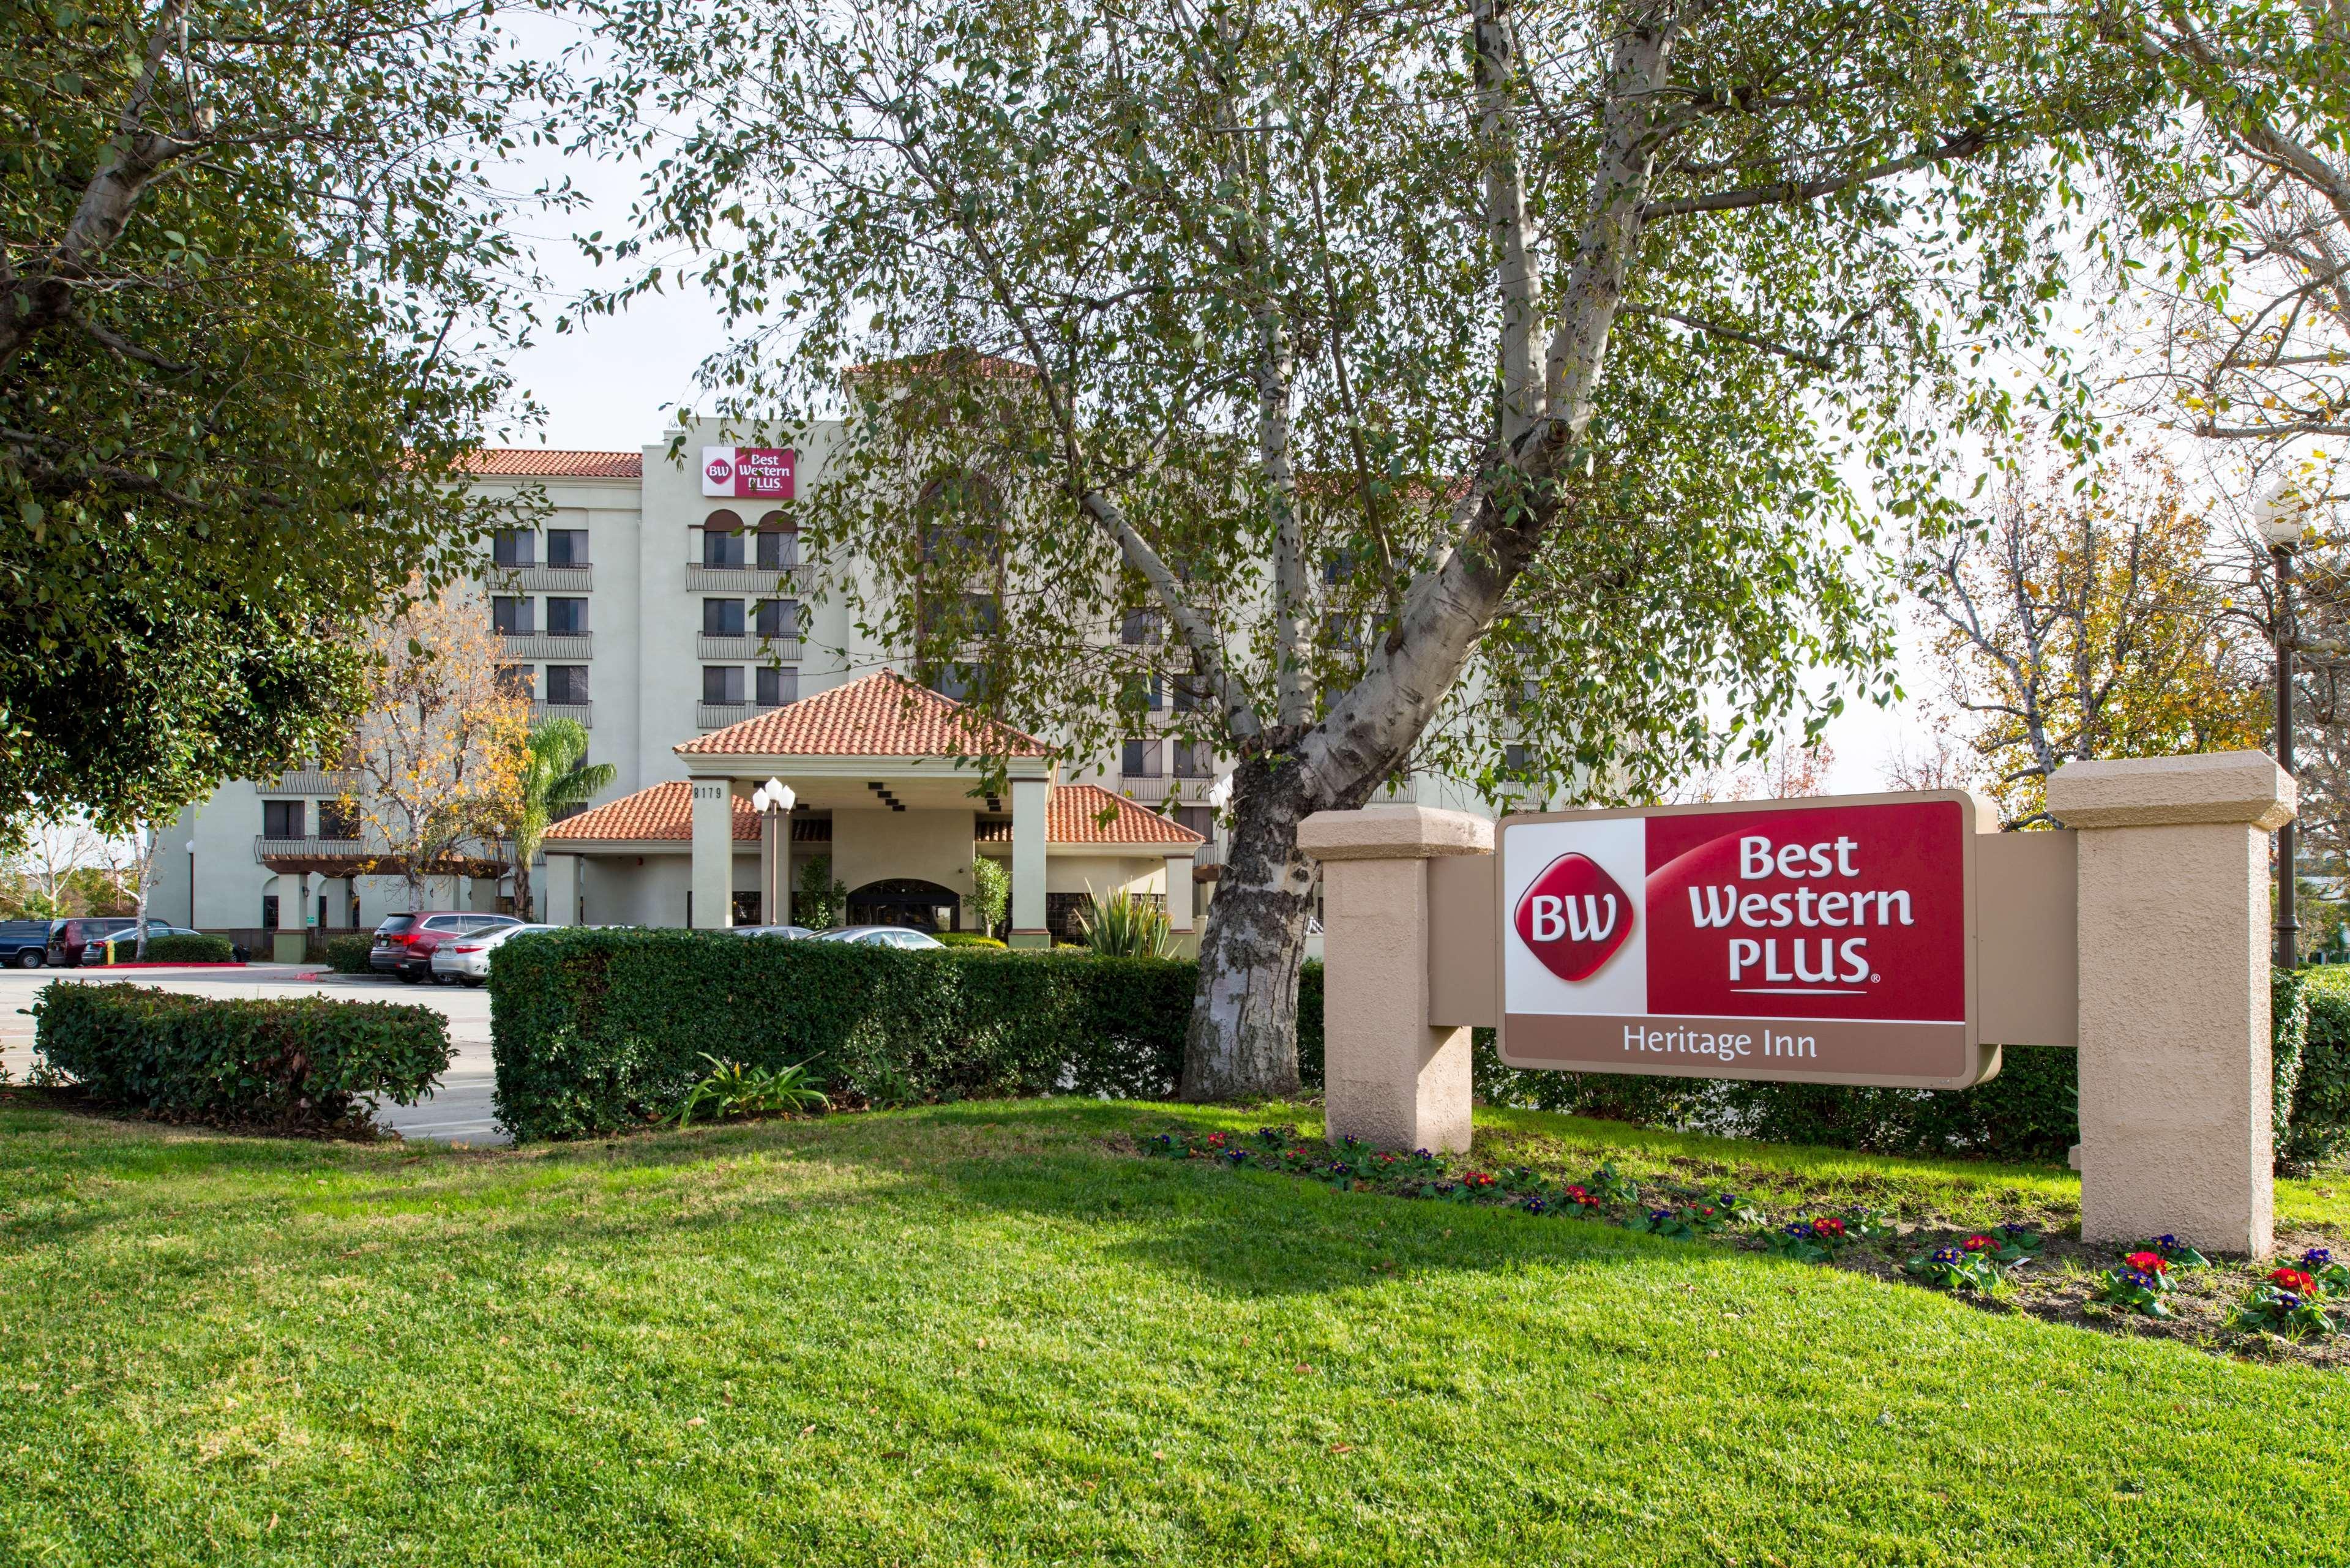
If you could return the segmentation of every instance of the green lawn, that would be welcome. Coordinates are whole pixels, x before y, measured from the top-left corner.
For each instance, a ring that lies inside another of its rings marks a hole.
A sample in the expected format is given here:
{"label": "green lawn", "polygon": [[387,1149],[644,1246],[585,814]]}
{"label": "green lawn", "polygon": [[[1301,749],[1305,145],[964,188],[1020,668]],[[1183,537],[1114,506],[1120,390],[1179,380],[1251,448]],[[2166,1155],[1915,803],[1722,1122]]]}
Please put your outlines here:
{"label": "green lawn", "polygon": [[[1332,1192],[1295,1179],[1116,1154],[1118,1135],[1166,1125],[1169,1110],[1068,1101],[969,1106],[713,1130],[515,1155],[272,1142],[126,1127],[22,1106],[0,1108],[0,1561],[11,1563],[2304,1563],[2350,1561],[2343,1449],[2350,1405],[2344,1376],[1988,1314],[1913,1288],[1584,1223]],[[1735,1147],[1746,1165],[1846,1161],[1928,1190],[2021,1182],[2062,1203],[2065,1175]],[[1728,1158],[1720,1145],[1504,1114],[1495,1135],[1613,1147],[1624,1163]]]}

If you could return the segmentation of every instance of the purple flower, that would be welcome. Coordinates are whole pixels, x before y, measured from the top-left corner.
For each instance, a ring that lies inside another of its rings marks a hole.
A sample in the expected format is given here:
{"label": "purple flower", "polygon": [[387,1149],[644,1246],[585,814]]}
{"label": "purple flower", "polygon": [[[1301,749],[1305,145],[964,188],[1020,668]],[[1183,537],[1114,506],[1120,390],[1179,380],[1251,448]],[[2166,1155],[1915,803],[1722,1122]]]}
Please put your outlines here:
{"label": "purple flower", "polygon": [[1947,1246],[1938,1249],[1931,1256],[1931,1262],[1939,1264],[1953,1264],[1960,1262],[1962,1255],[1958,1250]]}
{"label": "purple flower", "polygon": [[2330,1249],[2316,1246],[2303,1253],[2302,1262],[2303,1268],[2313,1271],[2324,1268],[2331,1262]]}
{"label": "purple flower", "polygon": [[1783,1226],[1783,1232],[1790,1237],[1797,1239],[1808,1239],[1812,1234],[1812,1226],[1803,1222],[1794,1222]]}
{"label": "purple flower", "polygon": [[1648,1218],[1653,1221],[1664,1221],[1672,1218],[1672,1211],[1669,1209],[1656,1209],[1649,1211]]}

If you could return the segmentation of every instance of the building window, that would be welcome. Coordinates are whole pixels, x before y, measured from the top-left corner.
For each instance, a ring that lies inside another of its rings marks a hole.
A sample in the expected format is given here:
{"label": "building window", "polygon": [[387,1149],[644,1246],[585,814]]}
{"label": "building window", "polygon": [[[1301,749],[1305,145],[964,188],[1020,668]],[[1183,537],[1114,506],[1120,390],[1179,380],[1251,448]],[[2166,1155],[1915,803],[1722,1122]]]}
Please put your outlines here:
{"label": "building window", "polygon": [[703,635],[714,637],[742,637],[745,631],[743,601],[736,599],[704,598],[702,630]]}
{"label": "building window", "polygon": [[702,670],[702,701],[709,704],[739,705],[744,701],[743,669],[739,666],[705,666]]}
{"label": "building window", "polygon": [[1119,698],[1119,708],[1130,714],[1160,711],[1164,705],[1164,688],[1159,675],[1153,673],[1146,678],[1139,675],[1128,677],[1123,684]]}
{"label": "building window", "polygon": [[1520,777],[1531,777],[1534,766],[1532,750],[1526,743],[1513,742],[1505,745],[1503,752],[1503,769],[1510,774]]}
{"label": "building window", "polygon": [[703,524],[702,565],[707,567],[739,568],[745,565],[742,518],[728,510],[711,514]]}
{"label": "building window", "polygon": [[318,836],[322,840],[343,841],[355,841],[360,836],[358,815],[354,807],[338,799],[317,802]]}
{"label": "building window", "polygon": [[547,701],[554,704],[583,706],[589,702],[588,665],[549,665],[547,669]]}
{"label": "building window", "polygon": [[306,836],[305,819],[307,803],[298,800],[291,801],[274,800],[264,802],[264,837],[276,839],[298,839]]}
{"label": "building window", "polygon": [[1150,609],[1132,609],[1125,612],[1121,621],[1120,641],[1126,645],[1138,646],[1158,642],[1161,636],[1159,613]]}
{"label": "building window", "polygon": [[975,638],[993,638],[999,630],[1001,619],[1001,605],[999,597],[993,593],[972,592],[966,594],[964,606],[967,634]]}
{"label": "building window", "polygon": [[1205,711],[1207,704],[1204,684],[1198,683],[1196,678],[1179,675],[1171,679],[1172,708],[1176,713],[1189,713]]}
{"label": "building window", "polygon": [[268,931],[277,929],[279,899],[276,894],[265,894],[262,898],[262,927]]}
{"label": "building window", "polygon": [[1213,748],[1208,742],[1178,742],[1172,744],[1171,772],[1175,777],[1194,779],[1212,776]]}
{"label": "building window", "polygon": [[757,704],[764,707],[778,707],[797,701],[797,670],[762,666],[755,670],[755,689]]}
{"label": "building window", "polygon": [[795,567],[799,563],[798,536],[795,524],[786,522],[780,512],[769,514],[761,519],[756,538],[756,564],[760,569],[781,570]]}
{"label": "building window", "polygon": [[529,700],[536,697],[536,666],[525,665],[501,665],[496,671],[496,686],[502,695]]}
{"label": "building window", "polygon": [[498,529],[494,536],[494,562],[496,566],[507,568],[529,567],[536,564],[536,533],[525,528]]}
{"label": "building window", "polygon": [[795,639],[801,635],[800,606],[797,600],[787,599],[764,599],[757,603],[755,628],[759,637],[770,639]]}
{"label": "building window", "polygon": [[550,597],[546,601],[548,633],[559,636],[582,636],[588,632],[588,600],[584,597]]}
{"label": "building window", "polygon": [[549,529],[546,534],[547,552],[547,565],[552,567],[579,568],[589,566],[588,531],[584,529]]}
{"label": "building window", "polygon": [[500,634],[509,636],[529,636],[535,631],[534,600],[526,597],[496,596],[492,600],[494,628]]}
{"label": "building window", "polygon": [[1158,747],[1155,742],[1144,739],[1128,739],[1122,742],[1121,773],[1127,778],[1149,778],[1158,776]]}
{"label": "building window", "polygon": [[1214,811],[1212,807],[1202,805],[1180,805],[1174,808],[1173,817],[1181,826],[1200,834],[1205,838],[1212,840],[1214,833]]}

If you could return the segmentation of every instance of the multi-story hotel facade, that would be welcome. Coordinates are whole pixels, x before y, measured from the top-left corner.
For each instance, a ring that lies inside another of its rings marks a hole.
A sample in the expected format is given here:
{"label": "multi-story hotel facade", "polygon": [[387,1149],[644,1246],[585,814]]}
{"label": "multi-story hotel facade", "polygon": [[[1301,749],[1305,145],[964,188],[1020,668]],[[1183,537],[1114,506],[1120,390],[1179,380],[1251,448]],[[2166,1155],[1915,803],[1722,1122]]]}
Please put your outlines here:
{"label": "multi-story hotel facade", "polygon": [[[827,856],[855,919],[967,929],[973,856],[1003,858],[1011,873],[1014,940],[1037,945],[1066,931],[1077,905],[1122,889],[1162,899],[1179,933],[1189,934],[1218,854],[1210,791],[1228,763],[1140,726],[1108,755],[1072,756],[1051,737],[1001,736],[1009,774],[993,794],[978,794],[961,705],[912,685],[899,659],[862,637],[827,574],[848,568],[801,552],[793,503],[823,483],[824,452],[837,431],[819,426],[793,451],[689,446],[681,463],[666,441],[632,452],[495,449],[478,461],[475,485],[544,495],[536,526],[502,535],[478,585],[514,681],[529,689],[535,715],[577,718],[617,779],[590,810],[555,826],[534,877],[539,917],[559,923],[707,927],[780,921],[808,857]],[[312,766],[225,785],[185,814],[160,853],[151,906],[161,916],[205,929],[269,928],[297,942],[306,928],[358,929],[406,906],[407,888],[339,808],[354,780]],[[512,879],[485,862],[427,877],[430,908],[509,909]],[[1485,810],[1472,791],[1448,779],[1419,777],[1388,798]],[[754,809],[756,785],[774,778],[796,795],[788,824]]]}

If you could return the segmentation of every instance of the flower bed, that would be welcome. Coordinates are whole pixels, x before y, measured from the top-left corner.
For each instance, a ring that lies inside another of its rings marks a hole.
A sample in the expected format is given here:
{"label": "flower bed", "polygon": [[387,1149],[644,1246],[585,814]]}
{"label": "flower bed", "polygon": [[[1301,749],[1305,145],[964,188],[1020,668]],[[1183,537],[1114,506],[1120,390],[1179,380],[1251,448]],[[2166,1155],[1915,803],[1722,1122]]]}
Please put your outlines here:
{"label": "flower bed", "polygon": [[1179,1128],[1146,1139],[1143,1154],[1312,1180],[1338,1190],[1511,1210],[1530,1218],[1569,1218],[1609,1224],[1673,1241],[1726,1243],[1806,1264],[1838,1267],[1950,1293],[1980,1305],[2116,1332],[2163,1334],[2238,1353],[2350,1366],[2350,1268],[2322,1245],[2303,1251],[2299,1264],[2271,1268],[2242,1262],[2222,1265],[2167,1234],[2121,1248],[2089,1246],[2025,1219],[1954,1232],[1934,1216],[1897,1216],[1865,1205],[1775,1202],[1715,1182],[1631,1178],[1606,1160],[1586,1174],[1486,1159],[1477,1164],[1421,1150],[1402,1154],[1376,1150],[1349,1137],[1334,1146],[1286,1124],[1249,1134]]}

